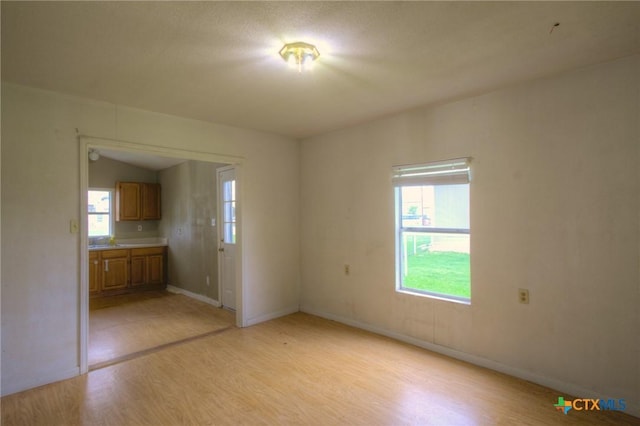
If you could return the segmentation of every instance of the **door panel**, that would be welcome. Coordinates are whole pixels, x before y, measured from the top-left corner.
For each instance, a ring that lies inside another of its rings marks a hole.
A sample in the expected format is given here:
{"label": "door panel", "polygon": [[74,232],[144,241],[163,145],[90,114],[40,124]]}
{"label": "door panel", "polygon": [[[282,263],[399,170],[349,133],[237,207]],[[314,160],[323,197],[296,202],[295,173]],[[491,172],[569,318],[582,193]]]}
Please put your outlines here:
{"label": "door panel", "polygon": [[236,191],[235,169],[231,168],[218,169],[218,203],[221,213],[219,231],[219,255],[221,298],[222,305],[227,308],[235,310],[236,306],[235,257],[235,250],[237,234],[236,219],[236,207],[237,202]]}

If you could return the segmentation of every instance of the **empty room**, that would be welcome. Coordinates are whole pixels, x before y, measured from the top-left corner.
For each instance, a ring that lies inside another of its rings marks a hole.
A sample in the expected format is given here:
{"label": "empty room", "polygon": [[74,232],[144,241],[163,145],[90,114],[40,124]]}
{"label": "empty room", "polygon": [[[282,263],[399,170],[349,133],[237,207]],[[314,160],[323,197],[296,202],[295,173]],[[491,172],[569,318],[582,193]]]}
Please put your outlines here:
{"label": "empty room", "polygon": [[1,1],[1,420],[3,425],[358,424],[367,425],[640,424],[640,2],[57,2]]}

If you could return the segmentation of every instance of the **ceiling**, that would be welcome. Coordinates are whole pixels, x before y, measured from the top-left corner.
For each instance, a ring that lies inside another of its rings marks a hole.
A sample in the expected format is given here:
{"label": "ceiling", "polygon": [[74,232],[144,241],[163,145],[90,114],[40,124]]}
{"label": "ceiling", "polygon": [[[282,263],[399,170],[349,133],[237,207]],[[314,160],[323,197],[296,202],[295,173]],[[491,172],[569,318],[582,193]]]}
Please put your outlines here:
{"label": "ceiling", "polygon": [[175,157],[168,157],[160,156],[143,152],[135,152],[113,149],[90,149],[99,153],[100,157],[110,158],[110,159],[126,163],[141,168],[149,170],[158,171],[172,167],[187,161],[186,159]]}
{"label": "ceiling", "polygon": [[[454,100],[590,64],[606,61],[640,52],[640,2],[96,2],[2,2],[2,80],[153,111],[300,138],[309,137],[410,109]],[[302,40],[316,45],[322,54],[311,72],[297,73],[277,55],[283,43]]]}

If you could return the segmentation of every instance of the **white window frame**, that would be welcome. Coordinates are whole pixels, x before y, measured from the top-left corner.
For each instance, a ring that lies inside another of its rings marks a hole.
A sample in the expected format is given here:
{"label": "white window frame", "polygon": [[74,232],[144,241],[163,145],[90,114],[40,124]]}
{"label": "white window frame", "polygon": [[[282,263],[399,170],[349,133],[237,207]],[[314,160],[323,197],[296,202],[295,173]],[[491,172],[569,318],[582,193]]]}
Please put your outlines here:
{"label": "white window frame", "polygon": [[412,288],[403,286],[403,276],[405,265],[403,265],[404,253],[403,235],[405,232],[454,234],[464,234],[471,235],[470,228],[447,228],[403,227],[402,216],[402,188],[410,186],[429,186],[467,184],[471,183],[470,163],[471,159],[466,157],[421,164],[394,166],[392,170],[392,179],[395,195],[394,199],[395,213],[395,249],[396,271],[396,291],[406,293],[461,303],[470,304],[471,298],[462,297]]}
{"label": "white window frame", "polygon": [[[107,188],[89,187],[88,192],[92,191],[96,191],[109,192],[110,201],[109,222],[109,234],[105,235],[93,236],[90,235],[88,237],[90,240],[106,238],[113,236],[115,232],[115,214],[114,210],[115,202],[114,203],[115,189],[113,188]],[[104,212],[88,212],[88,202],[86,207],[87,211],[87,225],[88,227],[89,219],[90,215],[105,214]],[[87,227],[87,233],[89,234],[89,230]]]}

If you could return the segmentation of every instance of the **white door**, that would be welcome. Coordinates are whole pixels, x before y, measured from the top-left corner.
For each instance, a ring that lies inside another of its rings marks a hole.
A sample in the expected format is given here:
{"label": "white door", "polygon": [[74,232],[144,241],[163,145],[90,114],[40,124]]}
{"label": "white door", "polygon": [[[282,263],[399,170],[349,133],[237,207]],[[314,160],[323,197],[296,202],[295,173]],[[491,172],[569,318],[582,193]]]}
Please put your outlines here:
{"label": "white door", "polygon": [[236,310],[235,257],[236,235],[236,190],[235,169],[232,167],[226,167],[217,170],[218,189],[219,221],[218,231],[219,243],[218,249],[219,259],[218,263],[220,275],[221,303],[225,308]]}

